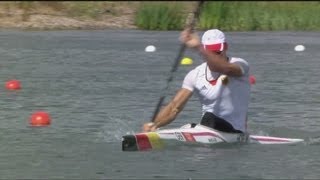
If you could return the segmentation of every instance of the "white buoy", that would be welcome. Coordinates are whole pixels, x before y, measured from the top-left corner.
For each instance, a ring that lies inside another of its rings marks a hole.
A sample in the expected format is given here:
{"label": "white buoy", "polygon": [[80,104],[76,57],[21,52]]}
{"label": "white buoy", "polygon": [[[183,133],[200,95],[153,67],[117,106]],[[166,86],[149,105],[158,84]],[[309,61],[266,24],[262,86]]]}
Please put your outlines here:
{"label": "white buoy", "polygon": [[146,47],[145,50],[147,52],[155,52],[156,51],[156,47],[152,45],[150,45]]}
{"label": "white buoy", "polygon": [[294,50],[297,51],[304,51],[305,50],[305,46],[301,45],[296,45],[298,46],[295,46]]}

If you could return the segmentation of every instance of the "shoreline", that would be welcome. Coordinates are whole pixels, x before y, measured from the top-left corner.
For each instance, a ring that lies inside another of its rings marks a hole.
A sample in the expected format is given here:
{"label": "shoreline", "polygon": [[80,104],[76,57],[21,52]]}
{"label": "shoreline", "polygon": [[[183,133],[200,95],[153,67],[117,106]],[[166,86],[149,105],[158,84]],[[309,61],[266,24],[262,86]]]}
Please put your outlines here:
{"label": "shoreline", "polygon": [[[32,2],[18,2],[9,2],[3,3],[0,7],[0,29],[34,30],[92,30],[115,29],[130,29],[135,30],[139,29],[135,24],[135,15],[141,3],[140,1],[129,1],[119,2],[115,1],[99,2],[100,1],[92,2],[74,2],[70,1],[60,2],[42,2],[38,1]],[[188,14],[193,5],[188,2],[184,1],[180,1],[181,5],[185,5],[186,14]]]}
{"label": "shoreline", "polygon": [[83,20],[69,17],[53,15],[34,14],[29,16],[28,20],[24,21],[21,20],[21,17],[17,16],[7,17],[0,17],[0,29],[5,29],[28,30],[91,30],[96,29],[94,30],[107,29],[139,29],[133,24],[134,20],[132,16],[124,15],[125,16],[113,17],[108,16],[102,17],[104,18],[100,20],[82,19]]}
{"label": "shoreline", "polygon": [[[138,30],[145,28],[140,25],[135,25],[135,21],[140,21],[139,16],[136,18],[137,12],[141,6],[141,1],[98,1],[94,2],[86,1],[78,1],[74,2],[70,1],[29,1],[3,2],[0,6],[0,29],[5,30],[13,29],[25,31],[32,30],[36,31],[47,30],[109,30],[107,29],[115,30],[119,29]],[[293,20],[287,18],[286,13],[271,17],[278,19],[277,21],[271,21],[266,17],[271,16],[272,9],[274,11],[287,4],[276,3],[271,6],[271,12],[265,12],[265,16],[255,12],[261,11],[249,11],[246,13],[257,13],[257,17],[261,19],[261,22],[256,19],[249,16],[243,16],[242,19],[248,19],[248,22],[239,22],[239,18],[235,17],[231,14],[229,19],[221,19],[226,22],[223,26],[217,22],[217,18],[210,18],[204,19],[201,28],[205,29],[212,27],[218,27],[228,29],[228,31],[241,31],[245,30],[258,31],[271,31],[277,29],[281,31],[287,29],[292,29],[292,31],[317,31],[319,27],[316,23],[319,23],[318,19],[311,19],[305,14],[309,11],[299,11],[300,17],[293,17]],[[183,15],[188,23],[194,8],[195,0],[191,3],[186,1],[180,1]],[[314,4],[315,8],[310,10],[310,12],[316,12],[320,7]],[[231,26],[233,21],[237,22],[238,26]],[[297,8],[297,4],[292,4],[292,9]],[[260,9],[266,5],[261,3],[259,5]],[[244,9],[251,4],[240,6]],[[150,22],[156,22],[150,16]],[[285,12],[290,13],[287,7]],[[150,24],[147,20],[145,24]],[[312,8],[310,5],[306,7]],[[230,11],[225,10],[225,13]],[[217,17],[222,16],[218,14]],[[232,3],[229,8],[232,7]]]}
{"label": "shoreline", "polygon": [[[138,29],[134,24],[134,19],[138,2],[128,3],[117,3],[109,1],[111,2],[88,2],[82,3],[78,2],[36,2],[32,3],[28,2],[19,2],[15,3],[11,2],[3,3],[0,7],[0,29],[34,30],[69,30],[112,29]],[[84,11],[88,9],[91,10],[95,10],[94,13]],[[84,8],[83,9],[82,5],[89,6]],[[68,7],[72,9],[67,10]]]}

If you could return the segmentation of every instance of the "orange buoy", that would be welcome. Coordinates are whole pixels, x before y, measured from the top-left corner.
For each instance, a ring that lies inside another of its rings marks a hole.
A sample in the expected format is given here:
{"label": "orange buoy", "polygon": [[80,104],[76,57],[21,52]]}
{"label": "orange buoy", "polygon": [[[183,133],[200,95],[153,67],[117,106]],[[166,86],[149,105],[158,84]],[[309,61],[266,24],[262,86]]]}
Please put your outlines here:
{"label": "orange buoy", "polygon": [[16,90],[21,89],[21,86],[20,81],[16,80],[10,80],[6,82],[5,87],[9,90]]}
{"label": "orange buoy", "polygon": [[250,75],[249,78],[250,84],[255,84],[256,82],[256,78],[252,75]]}
{"label": "orange buoy", "polygon": [[29,121],[30,125],[35,126],[46,126],[51,124],[51,120],[50,115],[46,112],[42,111],[38,111],[38,112],[33,113],[31,116]]}

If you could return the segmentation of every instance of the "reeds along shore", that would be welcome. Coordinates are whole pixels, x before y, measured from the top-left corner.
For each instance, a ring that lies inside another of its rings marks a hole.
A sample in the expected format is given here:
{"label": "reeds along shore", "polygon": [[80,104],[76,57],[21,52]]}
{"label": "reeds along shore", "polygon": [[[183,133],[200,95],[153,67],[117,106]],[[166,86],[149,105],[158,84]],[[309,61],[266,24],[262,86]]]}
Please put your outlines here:
{"label": "reeds along shore", "polygon": [[[0,2],[0,17],[18,15],[22,17],[21,21],[27,21],[32,14],[47,14],[78,19],[85,19],[97,22],[119,17],[124,15],[132,17],[134,25],[139,29],[148,30],[182,30],[196,5],[196,1],[100,1],[8,1]],[[198,29],[220,28],[226,31],[258,31],[281,30],[316,31],[320,30],[320,1],[251,1],[206,1],[201,12],[199,22],[196,24]]]}
{"label": "reeds along shore", "polygon": [[[204,4],[200,17],[200,20],[198,24],[198,28],[201,29],[219,28],[228,31],[258,31],[281,30],[296,30],[315,31],[320,30],[320,2],[287,1],[279,2],[275,1],[271,2],[265,1],[252,2],[230,1],[209,1]],[[172,3],[162,3],[161,5],[149,2],[138,8],[138,12],[136,18],[136,24],[139,28],[146,29],[177,30],[183,28],[186,15],[184,11],[186,4]]]}

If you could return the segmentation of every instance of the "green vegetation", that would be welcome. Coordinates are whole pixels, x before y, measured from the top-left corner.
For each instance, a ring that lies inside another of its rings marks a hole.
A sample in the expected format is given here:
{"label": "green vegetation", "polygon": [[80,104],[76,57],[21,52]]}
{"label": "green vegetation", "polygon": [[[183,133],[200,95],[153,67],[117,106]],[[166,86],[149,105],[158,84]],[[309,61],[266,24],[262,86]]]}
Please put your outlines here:
{"label": "green vegetation", "polygon": [[[201,13],[198,25],[198,29],[203,29],[218,28],[229,31],[248,31],[289,30],[320,30],[320,20],[319,16],[320,8],[320,2],[288,1],[279,2],[255,1],[250,2],[250,1],[209,1],[205,3]],[[144,6],[138,10],[138,14],[136,22],[139,28],[152,30],[156,29],[165,30],[181,30],[184,26],[183,19],[186,19],[186,15],[179,17],[180,9],[186,9],[186,3],[180,5],[180,7],[174,10],[175,3],[165,3],[165,5],[160,6],[150,2],[144,4]],[[169,10],[163,10],[164,6]],[[178,22],[174,25],[171,23]],[[178,11],[175,13],[170,11]]]}
{"label": "green vegetation", "polygon": [[[152,30],[179,30],[183,29],[196,5],[197,1],[100,1],[8,1],[0,2],[0,17],[20,16],[22,21],[28,21],[31,15],[38,14],[66,17],[83,20],[84,19],[91,21],[101,21],[114,18],[124,16],[134,18],[134,23],[139,29]],[[200,19],[196,26],[203,30],[213,28],[218,28],[227,31],[258,31],[281,30],[295,30],[316,31],[320,30],[320,20],[319,16],[320,10],[320,1],[314,1],[309,2],[305,1],[206,1],[200,15]]]}
{"label": "green vegetation", "polygon": [[65,12],[66,12],[68,16],[75,17],[86,17],[94,19],[98,19],[100,15],[103,11],[103,6],[102,2],[92,3],[93,2],[89,3],[84,1],[78,1],[80,2],[65,4]]}
{"label": "green vegetation", "polygon": [[181,29],[181,28],[184,24],[185,19],[180,8],[179,7],[177,3],[176,3],[151,2],[153,3],[142,3],[138,9],[135,20],[135,24],[139,27],[137,28],[152,30],[166,30]]}

